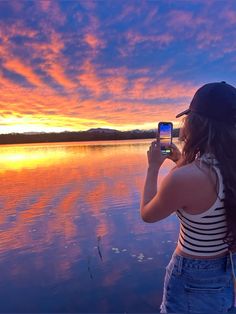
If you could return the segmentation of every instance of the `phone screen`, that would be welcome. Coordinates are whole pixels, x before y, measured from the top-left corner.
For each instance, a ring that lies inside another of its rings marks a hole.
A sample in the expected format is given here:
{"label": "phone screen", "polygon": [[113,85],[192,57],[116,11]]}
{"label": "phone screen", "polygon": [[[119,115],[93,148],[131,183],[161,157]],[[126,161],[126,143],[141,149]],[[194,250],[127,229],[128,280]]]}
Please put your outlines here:
{"label": "phone screen", "polygon": [[158,129],[159,133],[161,150],[162,154],[170,154],[171,152],[171,148],[170,148],[172,141],[172,136],[173,124],[170,122],[160,122],[158,125]]}

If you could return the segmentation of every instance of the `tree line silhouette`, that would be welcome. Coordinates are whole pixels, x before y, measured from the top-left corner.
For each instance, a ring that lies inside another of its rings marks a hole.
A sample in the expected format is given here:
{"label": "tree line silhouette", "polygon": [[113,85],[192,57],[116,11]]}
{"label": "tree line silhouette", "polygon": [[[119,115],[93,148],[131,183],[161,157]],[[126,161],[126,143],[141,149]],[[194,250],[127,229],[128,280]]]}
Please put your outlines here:
{"label": "tree line silhouette", "polygon": [[[54,142],[63,142],[86,141],[112,140],[142,139],[156,138],[156,131],[145,130],[141,131],[140,130],[136,131],[121,131],[113,130],[109,132],[104,131],[100,130],[101,131],[89,131],[67,132],[69,131],[58,133],[38,133],[32,134],[20,133],[0,134],[0,144],[12,144],[31,143]],[[173,129],[173,137],[179,137],[179,129]]]}

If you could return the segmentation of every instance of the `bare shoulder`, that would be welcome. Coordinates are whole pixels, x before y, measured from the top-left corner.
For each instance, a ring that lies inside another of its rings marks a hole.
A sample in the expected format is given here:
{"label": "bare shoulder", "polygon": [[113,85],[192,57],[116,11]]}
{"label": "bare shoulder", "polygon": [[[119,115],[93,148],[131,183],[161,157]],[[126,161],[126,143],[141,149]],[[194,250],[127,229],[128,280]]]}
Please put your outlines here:
{"label": "bare shoulder", "polygon": [[175,168],[171,171],[169,179],[172,183],[171,184],[182,201],[182,206],[188,213],[193,214],[199,214],[203,212],[209,208],[215,201],[216,197],[215,191],[216,177],[216,173],[211,170],[207,165],[203,164],[200,167],[198,162],[194,162],[177,168]]}
{"label": "bare shoulder", "polygon": [[186,188],[192,189],[194,185],[205,184],[207,179],[209,176],[210,172],[209,168],[205,165],[200,168],[196,161],[193,162],[183,166],[172,169],[170,173],[169,174],[169,178],[174,182],[181,188],[183,186]]}
{"label": "bare shoulder", "polygon": [[197,166],[195,162],[194,162],[178,167],[173,168],[171,171],[172,176],[178,178],[189,178],[190,175],[196,176],[200,174],[198,173],[201,172]]}
{"label": "bare shoulder", "polygon": [[202,175],[201,172],[194,163],[193,163],[179,167],[176,167],[171,170],[163,180],[161,187],[163,190],[167,191],[169,195],[174,195],[179,197],[177,198],[186,198],[186,194],[191,193],[194,191],[195,186],[200,184],[202,179]]}

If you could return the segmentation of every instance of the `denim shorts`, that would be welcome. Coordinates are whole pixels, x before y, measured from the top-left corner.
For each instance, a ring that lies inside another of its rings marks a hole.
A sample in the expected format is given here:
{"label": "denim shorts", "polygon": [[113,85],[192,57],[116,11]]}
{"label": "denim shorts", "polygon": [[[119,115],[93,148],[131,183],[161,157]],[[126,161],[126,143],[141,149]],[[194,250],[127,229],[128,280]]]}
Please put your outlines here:
{"label": "denim shorts", "polygon": [[234,306],[234,301],[235,295],[234,290],[233,269],[236,274],[236,252],[232,253],[230,259],[230,253],[223,257],[208,259],[190,258],[184,257],[174,252],[169,263],[166,268],[162,302],[160,306],[160,313],[236,313],[236,309]]}

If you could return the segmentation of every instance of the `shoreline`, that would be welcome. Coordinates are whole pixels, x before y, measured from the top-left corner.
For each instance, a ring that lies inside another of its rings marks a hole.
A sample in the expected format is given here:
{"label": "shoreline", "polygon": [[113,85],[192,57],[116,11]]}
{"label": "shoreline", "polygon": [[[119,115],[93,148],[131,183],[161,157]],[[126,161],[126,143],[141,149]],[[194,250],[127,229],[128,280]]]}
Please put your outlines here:
{"label": "shoreline", "polygon": [[[47,143],[70,142],[80,142],[103,141],[131,140],[156,139],[156,131],[141,131],[137,132],[131,131],[120,132],[122,131],[108,132],[92,132],[84,131],[82,132],[73,132],[51,133],[25,134],[16,133],[8,134],[0,134],[0,145],[28,144],[39,143]],[[173,138],[179,137],[179,129],[174,129]]]}
{"label": "shoreline", "polygon": [[[156,138],[131,138],[129,139],[119,139],[111,140],[107,139],[105,140],[101,139],[97,140],[85,140],[75,141],[77,140],[71,141],[54,141],[46,142],[48,141],[36,142],[24,142],[6,143],[0,143],[0,148],[1,146],[14,145],[23,145],[40,144],[48,144],[71,143],[77,143],[82,144],[88,142],[109,142],[119,141],[140,140],[149,140],[153,139],[154,140]],[[173,139],[175,138],[179,138],[177,137],[173,137]]]}

